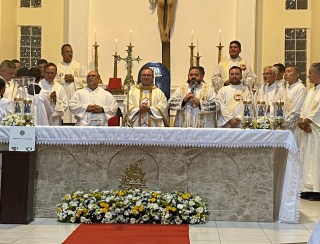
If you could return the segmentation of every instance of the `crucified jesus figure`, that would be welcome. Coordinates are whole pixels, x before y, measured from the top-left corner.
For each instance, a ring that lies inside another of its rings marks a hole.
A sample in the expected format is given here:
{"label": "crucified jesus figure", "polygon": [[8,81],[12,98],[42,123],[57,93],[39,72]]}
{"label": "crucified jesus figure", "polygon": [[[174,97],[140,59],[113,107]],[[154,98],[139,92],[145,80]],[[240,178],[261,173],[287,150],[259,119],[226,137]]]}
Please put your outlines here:
{"label": "crucified jesus figure", "polygon": [[157,8],[158,22],[161,40],[163,42],[169,42],[170,40],[170,32],[173,25],[174,17],[176,6],[176,4],[177,0],[158,0]]}

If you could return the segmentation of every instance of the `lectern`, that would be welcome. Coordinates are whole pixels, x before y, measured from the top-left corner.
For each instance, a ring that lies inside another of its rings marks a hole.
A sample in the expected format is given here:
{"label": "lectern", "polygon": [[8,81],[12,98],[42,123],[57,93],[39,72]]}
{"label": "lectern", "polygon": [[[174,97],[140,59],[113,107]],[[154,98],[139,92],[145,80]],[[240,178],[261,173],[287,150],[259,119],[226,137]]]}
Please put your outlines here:
{"label": "lectern", "polygon": [[34,220],[33,213],[33,201],[34,185],[35,163],[35,152],[2,151],[1,189],[0,202],[0,224],[28,224]]}

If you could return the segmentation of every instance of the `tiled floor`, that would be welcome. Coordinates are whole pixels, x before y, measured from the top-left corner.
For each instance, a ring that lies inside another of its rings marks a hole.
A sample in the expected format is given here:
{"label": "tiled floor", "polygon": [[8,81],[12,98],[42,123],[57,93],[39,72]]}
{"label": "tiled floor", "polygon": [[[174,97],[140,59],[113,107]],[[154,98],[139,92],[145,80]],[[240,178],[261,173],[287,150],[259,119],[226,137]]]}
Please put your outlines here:
{"label": "tiled floor", "polygon": [[[313,202],[302,199],[301,206],[301,213],[300,224],[261,223],[259,222],[234,222],[210,221],[204,225],[190,226],[190,234],[191,244],[249,244],[254,243],[258,244],[283,243],[306,243],[308,240],[314,227],[320,219],[320,202]],[[78,224],[67,224],[59,223],[54,219],[46,219],[38,218],[28,225],[8,225],[4,224],[0,225],[0,243],[43,244],[52,244],[61,243],[77,228]]]}

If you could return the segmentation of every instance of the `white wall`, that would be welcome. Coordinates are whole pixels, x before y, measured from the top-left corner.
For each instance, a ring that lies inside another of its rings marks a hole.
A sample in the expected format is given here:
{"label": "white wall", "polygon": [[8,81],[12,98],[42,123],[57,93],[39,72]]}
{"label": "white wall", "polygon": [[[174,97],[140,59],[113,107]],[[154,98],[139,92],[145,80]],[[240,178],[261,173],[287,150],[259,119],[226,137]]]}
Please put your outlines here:
{"label": "white wall", "polygon": [[17,46],[17,29],[16,25],[17,11],[17,5],[16,1],[12,0],[0,0],[0,62],[5,59],[9,59],[9,60],[17,58],[16,54]]}
{"label": "white wall", "polygon": [[[143,64],[152,61],[161,61],[161,43],[159,35],[157,21],[157,13],[149,10],[149,0],[119,0],[115,1],[95,0],[69,0],[69,36],[68,41],[74,46],[74,57],[84,64],[93,69],[93,60],[94,28],[97,32],[97,39],[99,46],[99,71],[105,84],[113,74],[113,55],[115,51],[115,38],[119,38],[118,47],[118,52],[122,57],[126,56],[126,47],[129,43],[129,30],[132,29],[132,43],[135,47],[133,53],[135,57],[139,56],[143,59],[140,64],[134,63],[133,70],[134,79],[137,79],[137,73]],[[237,39],[241,41],[243,46],[242,56],[253,65],[255,54],[255,0],[247,0],[238,5],[238,0],[178,0],[174,26],[171,41],[171,72],[172,86],[182,85],[186,81],[189,65],[190,43],[191,39],[190,32],[194,29],[194,45],[198,39],[200,56],[202,56],[200,64],[206,68],[206,80],[210,80],[213,68],[217,63],[218,52],[216,47],[219,43],[219,29],[222,28],[222,41],[224,54],[228,55],[228,45],[231,40]],[[126,74],[125,65],[122,61],[118,67],[118,77],[124,78]]]}
{"label": "white wall", "polygon": [[[285,10],[285,1],[273,0],[258,0],[259,10],[258,18],[259,18],[258,24],[257,51],[257,75],[258,79],[262,79],[261,73],[264,66],[271,65],[278,63],[284,63],[285,35],[285,28],[311,28],[311,8],[307,10]],[[308,56],[310,60],[310,43],[308,43]],[[313,3],[309,0],[309,4]],[[310,32],[308,32],[309,38],[310,36]],[[313,2],[317,1],[319,0],[315,0]]]}

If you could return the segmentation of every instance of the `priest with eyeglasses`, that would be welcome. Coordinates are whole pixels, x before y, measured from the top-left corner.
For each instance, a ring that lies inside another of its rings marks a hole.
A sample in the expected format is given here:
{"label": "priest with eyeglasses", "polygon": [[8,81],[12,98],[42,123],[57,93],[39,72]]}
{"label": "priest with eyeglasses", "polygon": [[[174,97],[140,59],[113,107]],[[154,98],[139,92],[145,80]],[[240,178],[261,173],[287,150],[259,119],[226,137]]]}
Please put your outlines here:
{"label": "priest with eyeglasses", "polygon": [[129,96],[124,100],[124,108],[125,114],[124,121],[124,125],[130,127],[162,127],[169,126],[167,104],[167,100],[163,92],[158,87],[154,85],[154,72],[152,68],[146,67],[147,68],[142,68],[140,76],[141,82],[132,87],[129,92]]}
{"label": "priest with eyeglasses", "polygon": [[109,92],[98,86],[100,78],[99,74],[95,71],[90,71],[87,75],[87,84],[84,88],[79,90],[75,92],[69,103],[69,107],[70,111],[74,114],[76,121],[76,126],[108,126],[108,120],[112,117],[117,113],[118,105],[115,98]]}

